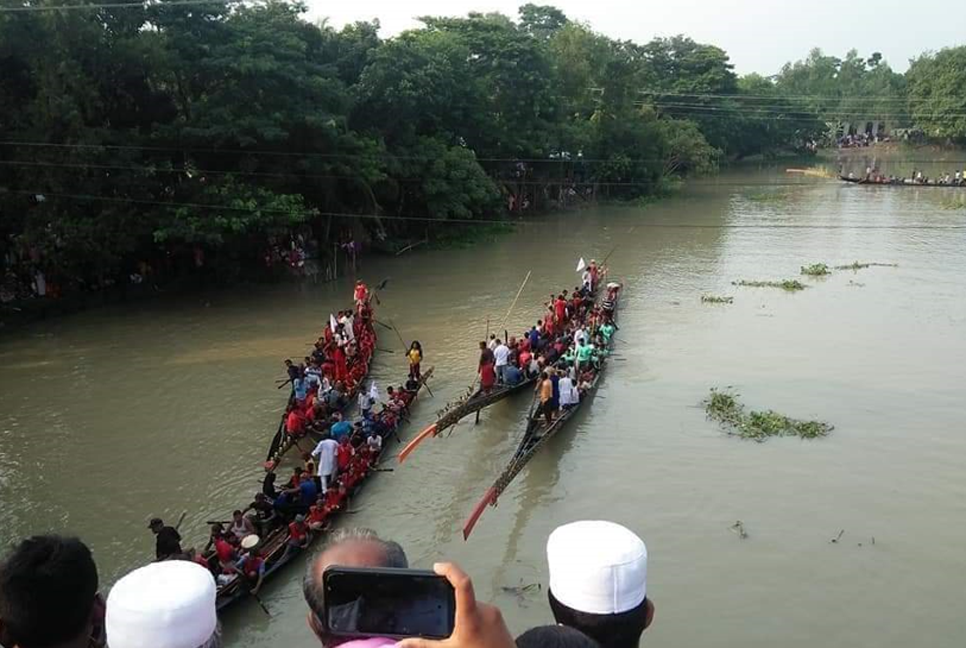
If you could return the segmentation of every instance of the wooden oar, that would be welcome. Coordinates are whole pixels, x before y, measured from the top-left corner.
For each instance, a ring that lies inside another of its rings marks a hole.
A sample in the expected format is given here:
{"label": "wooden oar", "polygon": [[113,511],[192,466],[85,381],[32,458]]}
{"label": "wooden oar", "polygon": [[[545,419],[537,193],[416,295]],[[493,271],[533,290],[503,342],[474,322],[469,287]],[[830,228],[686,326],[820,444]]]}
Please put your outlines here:
{"label": "wooden oar", "polygon": [[177,531],[180,527],[184,520],[187,514],[187,510],[186,510],[184,511],[183,511],[178,520],[174,528]]}
{"label": "wooden oar", "polygon": [[372,293],[372,297],[376,300],[377,305],[381,305],[381,301],[379,298],[378,294],[377,294],[379,290],[383,290],[386,286],[389,280],[388,276],[377,286],[373,289]]}
{"label": "wooden oar", "polygon": [[410,454],[427,438],[435,433],[437,428],[436,424],[432,424],[421,432],[412,440],[411,440],[397,456],[398,463],[403,463]]}
{"label": "wooden oar", "polygon": [[272,617],[271,613],[267,607],[258,594],[250,591],[249,593],[251,594],[263,611],[268,617]]}
{"label": "wooden oar", "polygon": [[527,274],[508,310],[508,311],[500,327],[498,328],[505,328],[508,320],[517,302],[523,291],[531,276],[532,271],[528,270]]}

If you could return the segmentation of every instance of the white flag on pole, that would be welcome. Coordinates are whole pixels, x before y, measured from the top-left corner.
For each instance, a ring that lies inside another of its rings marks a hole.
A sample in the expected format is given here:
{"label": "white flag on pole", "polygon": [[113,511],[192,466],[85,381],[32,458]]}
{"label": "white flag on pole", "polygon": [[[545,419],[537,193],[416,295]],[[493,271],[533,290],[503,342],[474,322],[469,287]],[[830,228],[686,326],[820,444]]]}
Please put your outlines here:
{"label": "white flag on pole", "polygon": [[576,270],[577,273],[581,272],[586,268],[586,264],[584,259],[585,258],[581,257],[578,263]]}
{"label": "white flag on pole", "polygon": [[330,314],[329,326],[333,334],[336,332],[337,328],[337,323],[336,319],[334,315]]}

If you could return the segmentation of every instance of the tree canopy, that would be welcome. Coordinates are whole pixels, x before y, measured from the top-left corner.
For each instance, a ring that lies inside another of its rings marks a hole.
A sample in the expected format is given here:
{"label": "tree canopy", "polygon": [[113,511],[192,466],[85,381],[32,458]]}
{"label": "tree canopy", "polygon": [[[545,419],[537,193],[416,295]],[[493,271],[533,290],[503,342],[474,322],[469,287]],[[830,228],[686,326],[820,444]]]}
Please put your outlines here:
{"label": "tree canopy", "polygon": [[88,278],[121,273],[144,257],[187,258],[198,247],[253,261],[267,242],[300,233],[326,244],[347,229],[379,237],[428,229],[426,222],[475,220],[561,204],[565,193],[625,199],[661,192],[669,180],[713,170],[721,160],[796,149],[821,136],[827,122],[852,115],[917,125],[936,137],[966,137],[966,48],[921,56],[903,78],[877,54],[836,58],[817,50],[772,78],[736,75],[725,51],[680,35],[640,44],[606,37],[551,6],[523,4],[516,19],[498,14],[421,18],[422,26],[388,39],[380,38],[378,21],[353,23],[340,28],[306,22],[302,2],[213,0],[199,5],[160,0],[123,6],[80,0],[89,9],[58,10],[56,0],[20,0],[39,11],[0,12],[0,211],[0,232],[5,258]]}

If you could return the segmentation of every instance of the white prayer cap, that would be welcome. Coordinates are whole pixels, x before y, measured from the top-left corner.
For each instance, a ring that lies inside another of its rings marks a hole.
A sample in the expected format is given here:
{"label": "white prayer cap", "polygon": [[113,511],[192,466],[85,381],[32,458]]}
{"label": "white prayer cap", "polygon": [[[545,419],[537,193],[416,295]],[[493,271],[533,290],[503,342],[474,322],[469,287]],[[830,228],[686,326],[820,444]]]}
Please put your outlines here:
{"label": "white prayer cap", "polygon": [[646,594],[647,552],[644,542],[635,533],[616,523],[604,521],[580,521],[558,527],[550,534],[547,544],[547,554],[550,574],[549,589],[557,601],[576,611],[594,614],[615,614],[625,612],[638,606],[644,601]]}
{"label": "white prayer cap", "polygon": [[126,575],[115,584],[108,595],[105,625],[110,648],[196,648],[202,645],[214,634],[217,624],[215,582],[210,572],[196,563],[186,561],[175,560],[149,564]]}

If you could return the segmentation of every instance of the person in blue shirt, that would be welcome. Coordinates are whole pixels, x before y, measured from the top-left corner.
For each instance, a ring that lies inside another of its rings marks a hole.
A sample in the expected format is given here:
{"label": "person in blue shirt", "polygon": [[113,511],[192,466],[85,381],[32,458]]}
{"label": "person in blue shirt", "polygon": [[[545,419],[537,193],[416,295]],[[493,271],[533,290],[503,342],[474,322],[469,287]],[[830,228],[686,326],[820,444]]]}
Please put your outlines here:
{"label": "person in blue shirt", "polygon": [[306,381],[300,378],[293,381],[295,397],[296,401],[303,402],[307,395],[307,391],[308,387]]}
{"label": "person in blue shirt", "polygon": [[530,331],[528,335],[531,349],[536,350],[538,347],[540,339],[540,335],[537,326],[533,326]]}
{"label": "person in blue shirt", "polygon": [[314,481],[310,475],[304,474],[298,488],[300,504],[307,511],[310,506],[315,503],[318,496],[318,490]]}
{"label": "person in blue shirt", "polygon": [[523,378],[523,374],[521,370],[515,366],[509,364],[504,373],[505,385],[512,386],[519,384]]}
{"label": "person in blue shirt", "polygon": [[343,420],[341,413],[335,413],[335,420],[330,429],[330,433],[333,439],[337,441],[341,440],[342,437],[351,433],[353,429],[352,423],[348,421]]}

